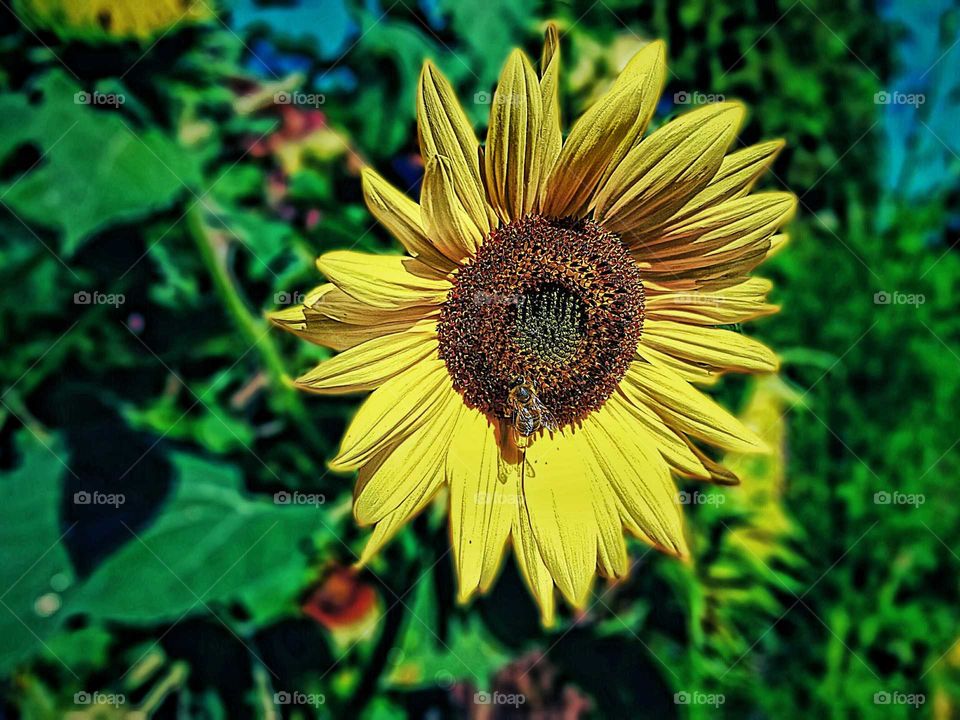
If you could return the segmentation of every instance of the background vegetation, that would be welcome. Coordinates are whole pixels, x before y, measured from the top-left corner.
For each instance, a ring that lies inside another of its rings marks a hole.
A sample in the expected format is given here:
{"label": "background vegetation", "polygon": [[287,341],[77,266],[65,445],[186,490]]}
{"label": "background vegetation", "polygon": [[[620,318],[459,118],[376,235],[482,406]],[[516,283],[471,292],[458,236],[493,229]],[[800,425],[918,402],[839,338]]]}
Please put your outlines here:
{"label": "background vegetation", "polygon": [[[502,717],[859,717],[960,717],[958,431],[960,320],[955,310],[960,224],[960,9],[948,2],[625,0],[220,1],[17,0],[0,8],[0,338],[0,657],[1,717],[49,718]],[[327,474],[325,465],[357,400],[302,398],[285,383],[325,353],[267,327],[263,312],[290,304],[319,281],[311,262],[319,252],[341,246],[382,252],[395,247],[361,205],[357,168],[369,161],[415,195],[421,171],[414,130],[415,81],[423,58],[432,57],[453,80],[478,128],[485,124],[487,95],[511,46],[536,54],[546,18],[563,29],[565,118],[579,114],[637,48],[654,36],[668,40],[671,73],[659,120],[714,95],[743,99],[752,109],[741,142],[782,136],[789,142],[766,185],[791,188],[802,200],[789,247],[768,266],[783,312],[747,329],[783,352],[781,377],[726,381],[718,393],[779,449],[767,460],[732,458],[745,480],[741,487],[696,492],[687,512],[696,560],[687,567],[636,547],[630,580],[598,589],[590,611],[545,632],[511,562],[490,598],[456,608],[444,515],[428,511],[366,573],[349,571],[365,537],[350,520],[350,479]],[[524,705],[482,704],[484,691],[525,696]]]}

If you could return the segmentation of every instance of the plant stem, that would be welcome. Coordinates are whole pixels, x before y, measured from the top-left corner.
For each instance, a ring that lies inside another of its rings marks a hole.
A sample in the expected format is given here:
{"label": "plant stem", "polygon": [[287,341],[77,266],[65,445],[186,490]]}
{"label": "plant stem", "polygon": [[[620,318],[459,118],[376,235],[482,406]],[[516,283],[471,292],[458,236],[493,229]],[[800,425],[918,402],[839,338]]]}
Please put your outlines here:
{"label": "plant stem", "polygon": [[228,243],[208,228],[204,221],[204,212],[214,212],[204,202],[197,202],[187,212],[187,226],[198,247],[201,257],[209,272],[215,288],[222,301],[227,312],[246,341],[255,347],[268,376],[272,392],[283,399],[286,408],[294,418],[299,430],[310,442],[319,445],[321,440],[314,429],[304,405],[292,385],[276,345],[264,320],[250,311],[240,294],[229,271],[227,260]]}

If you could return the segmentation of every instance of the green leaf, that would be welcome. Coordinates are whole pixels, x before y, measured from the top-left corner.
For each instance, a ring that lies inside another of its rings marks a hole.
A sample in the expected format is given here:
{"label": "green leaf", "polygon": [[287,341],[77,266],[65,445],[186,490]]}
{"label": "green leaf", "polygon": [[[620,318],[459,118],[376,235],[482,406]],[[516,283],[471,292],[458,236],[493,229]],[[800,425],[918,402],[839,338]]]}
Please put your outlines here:
{"label": "green leaf", "polygon": [[[525,30],[533,30],[536,25],[531,19],[537,17],[537,3],[532,0],[487,0],[481,4],[457,2],[453,0],[440,0],[439,7],[440,11],[449,14],[453,29],[466,47],[466,59],[459,62],[469,66],[469,83],[476,83],[472,92],[491,90],[510,51],[515,47],[523,44]],[[487,106],[470,102],[474,99],[469,96],[461,99],[468,112],[477,120],[484,120],[489,110]]]}
{"label": "green leaf", "polygon": [[38,82],[39,100],[31,103],[24,95],[10,95],[0,98],[0,162],[4,161],[12,150],[26,143],[34,144],[42,159],[0,190],[4,203],[26,222],[59,231],[63,239],[62,252],[69,256],[93,234],[119,223],[137,221],[167,207],[200,183],[200,170],[193,156],[157,129],[138,127],[122,117],[120,105],[96,106],[78,101],[78,93],[84,92],[61,71],[51,71]]}
{"label": "green leaf", "polygon": [[510,656],[506,650],[494,641],[476,613],[463,617],[451,617],[446,632],[440,637],[434,629],[442,625],[438,617],[439,610],[431,572],[423,575],[413,591],[413,601],[404,600],[408,607],[406,623],[387,681],[393,686],[419,688],[439,685],[445,688],[458,681],[468,681],[476,687],[485,688],[495,672],[509,661]]}
{"label": "green leaf", "polygon": [[304,554],[311,535],[321,542],[333,538],[320,504],[277,504],[272,498],[252,497],[243,490],[239,470],[182,453],[172,457],[178,476],[175,488],[156,522],[103,562],[82,587],[70,606],[72,611],[89,613],[95,617],[137,624],[154,624],[209,611],[211,605],[241,601],[258,619],[279,612],[282,599],[291,602],[301,587],[296,578],[306,578],[308,557]]}
{"label": "green leaf", "polygon": [[34,655],[60,627],[65,614],[61,611],[61,591],[73,581],[73,568],[61,539],[64,529],[60,525],[59,509],[65,469],[58,457],[66,457],[59,439],[45,440],[47,446],[24,429],[14,439],[22,460],[18,467],[0,477],[4,500],[0,505],[0,631],[0,673],[4,674],[16,664]]}
{"label": "green leaf", "polygon": [[110,632],[100,625],[91,626],[72,631],[64,631],[51,638],[46,644],[47,654],[61,661],[67,666],[76,670],[83,668],[95,668],[104,666],[109,658],[109,650],[114,638]]}

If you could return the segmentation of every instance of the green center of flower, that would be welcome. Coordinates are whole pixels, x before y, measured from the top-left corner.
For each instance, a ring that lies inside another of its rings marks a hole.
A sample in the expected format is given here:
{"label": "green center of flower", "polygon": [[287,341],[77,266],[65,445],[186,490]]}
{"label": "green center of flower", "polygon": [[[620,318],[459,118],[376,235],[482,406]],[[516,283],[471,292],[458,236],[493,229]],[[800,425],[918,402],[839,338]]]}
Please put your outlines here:
{"label": "green center of flower", "polygon": [[455,389],[462,394],[467,404],[497,418],[516,417],[518,402],[528,403],[527,394],[533,395],[560,427],[577,421],[600,408],[618,385],[634,357],[644,320],[644,291],[638,266],[618,238],[591,221],[528,216],[490,232],[473,260],[458,270],[438,324],[439,352],[450,373]]}
{"label": "green center of flower", "polygon": [[572,360],[585,336],[584,329],[585,310],[580,300],[561,286],[547,285],[521,295],[516,306],[516,317],[513,325],[514,339],[524,353],[538,357],[550,363],[559,365]]}

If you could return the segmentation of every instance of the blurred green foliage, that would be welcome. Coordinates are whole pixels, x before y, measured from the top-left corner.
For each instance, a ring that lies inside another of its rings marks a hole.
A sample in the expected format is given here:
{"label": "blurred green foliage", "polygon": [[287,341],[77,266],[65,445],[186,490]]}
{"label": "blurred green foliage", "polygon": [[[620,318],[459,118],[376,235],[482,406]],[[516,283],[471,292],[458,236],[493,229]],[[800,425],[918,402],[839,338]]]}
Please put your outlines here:
{"label": "blurred green foliage", "polygon": [[[959,12],[945,3],[777,2],[540,2],[225,2],[197,22],[173,27],[135,14],[150,5],[106,0],[18,0],[0,34],[0,329],[4,350],[0,371],[0,549],[0,651],[5,717],[129,717],[137,709],[161,717],[479,717],[474,691],[523,692],[544,710],[588,717],[907,717],[919,713],[944,719],[960,715],[960,654],[956,649],[960,525],[955,494],[960,328],[952,296],[959,272],[958,140],[947,132],[960,109],[957,86]],[[262,316],[319,283],[311,261],[322,249],[393,249],[361,204],[357,167],[368,160],[413,195],[420,180],[413,103],[420,64],[432,57],[455,83],[469,115],[482,128],[488,108],[483,102],[510,47],[539,55],[539,35],[547,18],[561,22],[566,119],[577,116],[646,38],[667,39],[671,73],[658,119],[686,109],[682,98],[701,93],[743,99],[752,111],[740,142],[783,136],[789,145],[765,184],[792,189],[802,200],[789,247],[766,268],[784,311],[751,329],[785,357],[781,380],[725,380],[718,395],[768,436],[778,453],[764,461],[734,458],[745,481],[741,488],[684,488],[699,500],[686,508],[697,560],[688,567],[634,547],[631,579],[598,590],[590,611],[545,633],[511,562],[490,598],[457,608],[443,512],[426,512],[354,583],[377,596],[365,626],[350,615],[363,592],[329,590],[332,569],[352,564],[365,536],[350,520],[350,479],[328,475],[325,465],[357,400],[301,398],[286,382],[326,353],[270,330]],[[897,90],[931,99],[913,107],[876,99]],[[923,304],[876,303],[875,293],[923,295]],[[276,93],[299,94],[305,103],[276,103]],[[83,4],[83,28],[69,26]]]}

